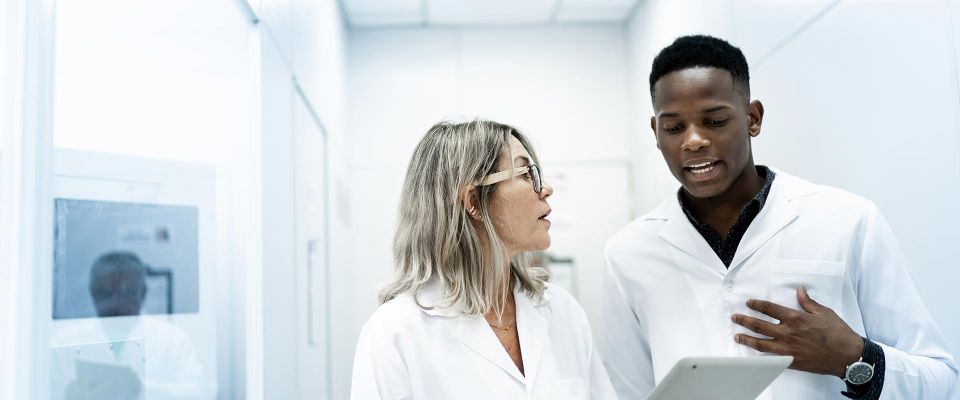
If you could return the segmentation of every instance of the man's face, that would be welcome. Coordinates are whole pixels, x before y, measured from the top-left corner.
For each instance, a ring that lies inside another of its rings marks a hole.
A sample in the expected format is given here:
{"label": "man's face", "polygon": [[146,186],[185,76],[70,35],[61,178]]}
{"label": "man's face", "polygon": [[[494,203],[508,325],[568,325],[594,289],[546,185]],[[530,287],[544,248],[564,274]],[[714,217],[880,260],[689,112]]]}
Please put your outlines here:
{"label": "man's face", "polygon": [[114,271],[110,273],[93,274],[90,285],[90,290],[98,317],[106,317],[136,315],[140,314],[142,305],[146,291],[145,283],[142,277],[132,272]]}
{"label": "man's face", "polygon": [[750,102],[746,95],[735,89],[731,75],[728,71],[716,68],[698,67],[671,72],[655,82],[654,115],[651,119],[651,125],[659,148],[671,172],[689,194],[696,198],[710,198],[722,195],[740,178],[746,167],[753,167],[750,138],[759,135],[763,112],[762,106],[758,101]]}

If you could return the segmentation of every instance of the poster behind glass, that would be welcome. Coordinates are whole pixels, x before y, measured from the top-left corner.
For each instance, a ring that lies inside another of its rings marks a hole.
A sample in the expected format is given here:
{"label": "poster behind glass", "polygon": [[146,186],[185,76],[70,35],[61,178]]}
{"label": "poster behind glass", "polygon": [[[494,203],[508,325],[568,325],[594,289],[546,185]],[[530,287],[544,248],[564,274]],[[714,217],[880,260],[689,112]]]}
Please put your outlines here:
{"label": "poster behind glass", "polygon": [[165,205],[58,198],[54,200],[55,212],[53,291],[53,319],[63,319],[151,314],[197,313],[199,309],[198,211],[196,206]]}

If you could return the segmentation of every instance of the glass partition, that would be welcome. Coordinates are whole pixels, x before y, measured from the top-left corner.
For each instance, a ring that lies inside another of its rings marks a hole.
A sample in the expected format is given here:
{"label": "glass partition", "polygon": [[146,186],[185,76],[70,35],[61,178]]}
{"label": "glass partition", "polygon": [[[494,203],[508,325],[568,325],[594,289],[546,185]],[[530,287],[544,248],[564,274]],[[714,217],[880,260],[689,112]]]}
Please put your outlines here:
{"label": "glass partition", "polygon": [[257,162],[257,83],[252,49],[259,47],[252,27],[231,1],[56,1],[53,58],[53,178],[49,204],[53,219],[48,246],[52,260],[37,279],[49,283],[39,318],[48,318],[45,346],[49,354],[49,398],[98,398],[189,399],[244,398],[244,281],[247,269],[258,262],[247,250],[257,236],[243,234],[256,225]]}

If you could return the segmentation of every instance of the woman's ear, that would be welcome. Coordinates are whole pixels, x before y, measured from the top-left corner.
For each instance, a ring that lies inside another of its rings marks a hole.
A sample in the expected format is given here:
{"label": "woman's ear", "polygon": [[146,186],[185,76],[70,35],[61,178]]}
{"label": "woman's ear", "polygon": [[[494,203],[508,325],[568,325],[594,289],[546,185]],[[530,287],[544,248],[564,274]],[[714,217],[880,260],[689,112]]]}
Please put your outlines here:
{"label": "woman's ear", "polygon": [[470,217],[476,221],[480,221],[480,214],[477,208],[479,201],[477,196],[476,187],[473,185],[468,185],[460,192],[460,198],[465,210]]}

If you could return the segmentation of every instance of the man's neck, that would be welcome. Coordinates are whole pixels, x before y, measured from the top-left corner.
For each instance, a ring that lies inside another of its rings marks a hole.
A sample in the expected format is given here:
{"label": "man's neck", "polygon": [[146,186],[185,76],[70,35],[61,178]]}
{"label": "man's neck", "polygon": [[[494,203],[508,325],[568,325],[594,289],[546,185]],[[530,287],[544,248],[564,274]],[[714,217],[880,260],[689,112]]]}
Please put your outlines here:
{"label": "man's neck", "polygon": [[729,230],[736,221],[743,206],[756,196],[763,186],[763,180],[758,173],[756,167],[751,163],[745,167],[743,172],[723,194],[708,198],[697,198],[692,196],[684,190],[683,193],[684,199],[690,211],[696,219],[710,226],[724,238]]}

